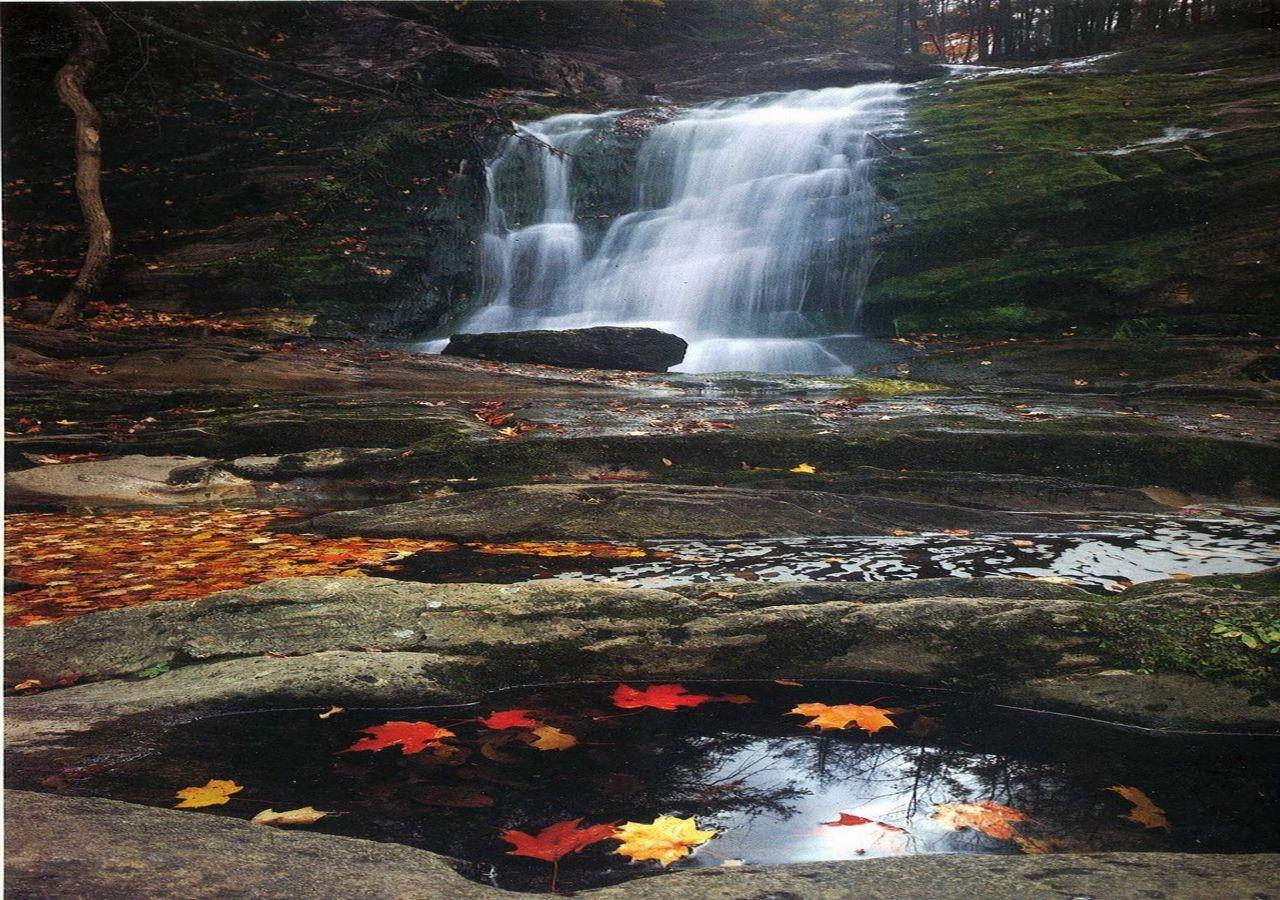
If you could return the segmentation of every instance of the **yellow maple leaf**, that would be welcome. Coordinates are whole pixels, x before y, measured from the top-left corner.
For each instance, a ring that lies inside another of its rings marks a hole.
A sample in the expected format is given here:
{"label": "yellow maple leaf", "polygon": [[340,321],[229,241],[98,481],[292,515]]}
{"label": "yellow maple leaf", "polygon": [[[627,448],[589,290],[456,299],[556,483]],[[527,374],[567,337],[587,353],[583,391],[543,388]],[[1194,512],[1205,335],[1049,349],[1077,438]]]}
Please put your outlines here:
{"label": "yellow maple leaf", "polygon": [[815,474],[817,471],[816,467],[808,463],[802,463],[789,470],[793,473],[806,474]]}
{"label": "yellow maple leaf", "polygon": [[182,802],[178,803],[176,808],[197,808],[215,805],[223,805],[227,803],[231,795],[244,790],[242,786],[233,781],[213,779],[203,786],[193,786],[179,790],[176,795]]}
{"label": "yellow maple leaf", "polygon": [[553,726],[544,726],[530,730],[537,738],[530,745],[541,751],[562,750],[575,746],[578,742],[575,737]]}
{"label": "yellow maple leaf", "polygon": [[280,826],[285,825],[304,825],[311,824],[326,816],[326,812],[316,810],[310,806],[281,812],[270,809],[264,810],[253,817],[251,822],[255,824]]}
{"label": "yellow maple leaf", "polygon": [[636,860],[651,859],[659,861],[664,867],[690,854],[690,848],[700,845],[712,839],[717,833],[713,830],[702,831],[698,829],[694,818],[683,819],[670,816],[659,816],[651,823],[626,822],[614,831],[614,838],[623,842],[614,852]]}
{"label": "yellow maple leaf", "polygon": [[875,706],[846,704],[833,706],[821,703],[804,703],[796,706],[788,713],[812,717],[805,727],[815,727],[822,730],[833,729],[842,730],[854,725],[872,735],[881,729],[896,727],[888,716],[888,711]]}
{"label": "yellow maple leaf", "polygon": [[966,828],[973,828],[991,837],[1001,840],[1012,840],[1018,836],[1012,824],[1028,819],[1024,814],[1013,809],[988,800],[971,803],[943,803],[935,805],[935,811],[929,816],[943,827],[952,830],[962,830]]}
{"label": "yellow maple leaf", "polygon": [[1133,809],[1127,814],[1122,817],[1148,828],[1163,828],[1167,829],[1171,827],[1164,810],[1156,805],[1143,791],[1135,787],[1123,786],[1113,786],[1105,789],[1116,793],[1134,805]]}

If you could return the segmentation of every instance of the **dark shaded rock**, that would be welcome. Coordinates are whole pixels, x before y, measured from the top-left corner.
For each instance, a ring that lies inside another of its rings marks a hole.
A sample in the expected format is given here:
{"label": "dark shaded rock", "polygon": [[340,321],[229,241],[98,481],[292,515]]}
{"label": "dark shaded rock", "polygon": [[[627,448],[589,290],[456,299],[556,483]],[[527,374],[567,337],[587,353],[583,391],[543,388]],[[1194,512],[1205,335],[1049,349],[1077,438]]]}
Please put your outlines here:
{"label": "dark shaded rock", "polygon": [[[266,900],[447,897],[462,900],[499,900],[510,893],[463,878],[444,856],[406,846],[303,831],[282,831],[227,817],[148,807],[112,800],[12,791],[6,791],[6,884],[11,896],[132,900],[138,896],[204,899],[249,896]],[[717,867],[664,875],[582,893],[597,900],[688,900],[692,898],[850,898],[906,898],[1024,900],[1030,891],[1046,891],[1045,896],[1078,897],[1144,896],[1191,900],[1207,897],[1268,897],[1280,856],[1264,854],[1101,853],[1042,856],[921,856],[782,866]]]}
{"label": "dark shaded rock", "polygon": [[225,464],[225,468],[239,477],[254,480],[276,480],[307,476],[332,476],[359,473],[363,467],[395,458],[403,451],[387,448],[362,448],[334,447],[276,456],[252,456],[242,457]]}
{"label": "dark shaded rock", "polygon": [[475,491],[417,501],[325,514],[298,528],[339,535],[436,537],[466,540],[551,539],[593,539],[636,540],[666,538],[726,538],[889,533],[896,529],[933,531],[951,529],[1026,532],[1059,530],[1062,526],[1047,518],[879,498],[864,498],[813,491],[786,491],[643,483],[616,485],[528,485]]}
{"label": "dark shaded rock", "polygon": [[660,92],[679,100],[713,99],[761,92],[844,87],[871,81],[913,81],[944,75],[946,68],[926,59],[886,55],[878,56],[852,47],[818,43],[763,39],[749,42],[735,42],[726,49],[721,46],[702,46],[695,52],[687,48],[658,47],[636,55],[626,62],[629,70],[652,78]]}
{"label": "dark shaded rock", "polygon": [[453,335],[442,354],[498,361],[552,365],[573,368],[597,368],[660,372],[680,363],[687,349],[687,343],[679,337],[649,328],[597,327],[559,331],[528,331]]}

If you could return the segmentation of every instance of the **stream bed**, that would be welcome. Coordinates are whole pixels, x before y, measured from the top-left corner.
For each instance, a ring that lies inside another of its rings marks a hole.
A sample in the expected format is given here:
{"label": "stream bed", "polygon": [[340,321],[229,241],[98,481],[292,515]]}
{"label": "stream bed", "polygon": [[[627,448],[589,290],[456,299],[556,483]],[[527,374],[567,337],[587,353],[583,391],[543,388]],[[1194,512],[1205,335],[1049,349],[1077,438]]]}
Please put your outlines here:
{"label": "stream bed", "polygon": [[878,581],[942,577],[1055,579],[1093,590],[1118,591],[1137,583],[1166,578],[1252,573],[1280,564],[1280,519],[1275,510],[1236,509],[1207,516],[1106,515],[1064,517],[1062,532],[1017,534],[968,532],[914,533],[885,536],[811,537],[718,541],[655,541],[638,544],[635,555],[561,555],[484,551],[464,546],[454,551],[415,554],[391,567],[371,567],[370,574],[428,582],[465,581],[508,582],[547,577],[576,580],[609,581],[625,585],[661,588],[734,579],[769,582],[804,581]]}
{"label": "stream bed", "polygon": [[[546,827],[580,818],[594,839],[558,862],[559,889],[580,889],[691,867],[852,859],[923,853],[1000,854],[1105,851],[1259,852],[1280,850],[1280,771],[1274,764],[1277,741],[1267,736],[1168,735],[981,704],[961,694],[862,682],[780,682],[594,683],[525,687],[488,695],[482,704],[431,708],[254,710],[214,716],[172,728],[151,749],[128,762],[57,786],[66,791],[174,807],[179,791],[211,781],[235,782],[224,802],[189,811],[248,819],[263,811],[312,807],[327,814],[305,829],[416,846],[453,857],[467,876],[508,889],[546,891],[553,873],[551,861],[512,854],[511,830],[535,837]],[[627,843],[604,825],[668,823],[662,817],[691,820],[682,840],[668,841],[669,866],[645,855],[645,842]]]}

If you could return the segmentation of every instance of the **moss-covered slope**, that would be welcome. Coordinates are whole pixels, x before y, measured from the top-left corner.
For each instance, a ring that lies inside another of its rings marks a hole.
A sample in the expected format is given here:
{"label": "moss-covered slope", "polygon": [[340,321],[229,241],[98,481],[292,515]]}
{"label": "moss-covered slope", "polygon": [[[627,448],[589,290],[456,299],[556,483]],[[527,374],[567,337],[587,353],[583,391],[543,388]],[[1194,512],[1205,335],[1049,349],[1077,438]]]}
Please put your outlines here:
{"label": "moss-covered slope", "polygon": [[1108,331],[1255,330],[1274,326],[1280,228],[1280,78],[1273,32],[1247,32],[1176,43],[1160,43],[1106,57],[1087,67],[926,82],[914,92],[903,134],[889,139],[894,151],[879,170],[880,190],[895,206],[864,308],[867,327],[880,331],[1036,331],[1080,324]]}

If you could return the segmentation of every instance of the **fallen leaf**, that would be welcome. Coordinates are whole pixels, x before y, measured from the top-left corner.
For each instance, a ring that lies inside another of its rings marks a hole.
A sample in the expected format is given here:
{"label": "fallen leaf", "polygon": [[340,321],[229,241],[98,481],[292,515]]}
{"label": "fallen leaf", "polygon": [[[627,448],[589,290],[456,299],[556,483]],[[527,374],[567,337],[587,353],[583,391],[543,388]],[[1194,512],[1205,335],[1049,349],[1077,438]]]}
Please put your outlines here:
{"label": "fallen leaf", "polygon": [[535,835],[517,830],[503,831],[499,838],[513,845],[515,849],[506,851],[507,855],[524,856],[554,863],[567,854],[577,852],[592,844],[614,837],[616,827],[612,824],[578,827],[584,819],[579,818],[556,823],[541,830]]}
{"label": "fallen leaf", "polygon": [[985,800],[972,803],[944,803],[935,805],[935,810],[930,817],[938,822],[942,827],[952,830],[962,830],[966,828],[973,828],[991,837],[1001,840],[1011,840],[1017,836],[1012,823],[1024,821],[1028,818],[1022,813],[989,800]]}
{"label": "fallen leaf", "polygon": [[698,829],[694,818],[682,819],[669,816],[660,816],[650,823],[627,822],[616,829],[612,835],[623,843],[613,852],[637,860],[651,859],[659,861],[664,867],[690,854],[690,848],[700,845],[712,839],[717,833],[712,830],[703,831]]}
{"label": "fallen leaf", "polygon": [[1170,824],[1163,809],[1158,806],[1141,790],[1135,787],[1123,786],[1113,786],[1106,789],[1118,794],[1134,805],[1133,809],[1122,817],[1148,828],[1159,828],[1170,829]]}
{"label": "fallen leaf", "polygon": [[821,703],[806,703],[797,705],[787,714],[793,714],[811,717],[811,721],[805,723],[805,727],[815,727],[822,730],[833,729],[842,730],[854,725],[872,735],[882,729],[896,727],[887,715],[889,711],[875,706],[850,704],[831,706]]}
{"label": "fallen leaf", "polygon": [[797,687],[801,687],[804,685],[800,682],[784,679],[775,679],[775,683],[779,685]]}
{"label": "fallen leaf", "polygon": [[552,726],[544,726],[533,729],[531,733],[537,737],[530,745],[541,751],[564,750],[575,746],[578,742],[574,736],[566,733]]}
{"label": "fallen leaf", "polygon": [[515,709],[495,712],[483,719],[478,720],[486,727],[495,730],[501,730],[515,728],[536,728],[544,724],[536,720],[528,717],[529,709]]}
{"label": "fallen leaf", "polygon": [[668,458],[664,457],[660,459],[662,463],[665,467],[670,467],[674,465],[673,461]]}
{"label": "fallen leaf", "polygon": [[209,781],[203,786],[193,786],[179,790],[176,795],[181,801],[175,808],[198,808],[215,805],[225,805],[229,800],[231,795],[244,790],[242,786],[233,781],[213,779]]}
{"label": "fallen leaf", "polygon": [[817,471],[816,467],[808,463],[802,463],[788,470],[793,473],[806,474],[815,474]]}
{"label": "fallen leaf", "polygon": [[652,708],[670,711],[683,707],[696,707],[712,699],[710,695],[691,693],[681,684],[652,685],[641,691],[624,684],[619,684],[611,696],[616,707],[627,709],[636,708]]}
{"label": "fallen leaf", "polygon": [[316,810],[312,806],[308,806],[288,811],[278,812],[273,809],[267,809],[254,816],[250,821],[254,824],[280,826],[305,825],[313,823],[326,816],[326,812]]}
{"label": "fallen leaf", "polygon": [[905,829],[886,823],[852,814],[842,812],[838,814],[838,819],[830,822],[824,822],[819,824],[833,827],[846,826],[875,825],[887,831],[906,833]]}
{"label": "fallen leaf", "polygon": [[408,790],[408,796],[414,801],[424,805],[468,809],[489,808],[495,805],[493,798],[477,790],[464,787],[421,786]]}
{"label": "fallen leaf", "polygon": [[937,720],[931,717],[923,715],[917,715],[907,730],[911,734],[916,737],[925,737],[931,735],[939,729],[940,725]]}
{"label": "fallen leaf", "polygon": [[1072,843],[1057,837],[1034,838],[1019,835],[1014,837],[1014,841],[1024,854],[1035,855],[1066,851],[1072,849]]}
{"label": "fallen leaf", "polygon": [[392,721],[360,730],[369,737],[362,738],[342,752],[378,751],[398,745],[404,755],[418,753],[429,747],[439,743],[442,739],[454,736],[453,732],[428,722]]}

